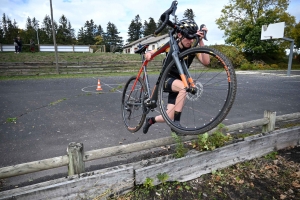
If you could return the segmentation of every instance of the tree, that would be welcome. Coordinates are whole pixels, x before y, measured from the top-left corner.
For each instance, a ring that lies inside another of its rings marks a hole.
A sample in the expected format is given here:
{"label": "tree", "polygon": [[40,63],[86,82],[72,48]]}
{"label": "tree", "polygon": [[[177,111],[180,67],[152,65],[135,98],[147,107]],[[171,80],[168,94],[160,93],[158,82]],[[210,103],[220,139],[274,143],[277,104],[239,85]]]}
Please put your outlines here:
{"label": "tree", "polygon": [[2,43],[7,44],[12,44],[15,37],[19,36],[19,30],[17,24],[17,23],[14,19],[13,24],[9,17],[5,15],[5,12],[3,15],[1,25],[2,23],[2,28],[0,29],[2,33]]}
{"label": "tree", "polygon": [[[295,22],[295,18],[285,12],[289,4],[289,0],[230,0],[230,4],[225,6],[222,10],[222,16],[216,20],[216,22],[219,28],[224,31],[225,39],[225,43],[231,45],[235,46],[245,53],[251,59],[257,59],[270,58],[274,59],[279,58],[285,55],[284,51],[287,46],[286,42],[278,40],[260,40],[261,30],[262,25],[280,22],[284,20],[286,24],[286,30],[291,30]],[[291,33],[286,33],[284,34],[288,35]]]}
{"label": "tree", "polygon": [[102,45],[104,43],[103,39],[101,35],[97,35],[95,38],[95,42],[96,40],[95,45]]}
{"label": "tree", "polygon": [[2,26],[2,21],[0,21],[0,43],[3,43],[4,41],[4,32]]}
{"label": "tree", "polygon": [[108,21],[107,27],[107,31],[108,32],[104,33],[104,41],[106,48],[107,51],[109,52],[113,52],[113,49],[110,48],[113,46],[115,47],[114,50],[122,49],[123,43],[122,37],[119,36],[120,32],[118,32],[117,28],[113,23],[109,22]]}
{"label": "tree", "polygon": [[59,24],[56,36],[57,44],[71,44],[73,43],[74,35],[74,28],[73,30],[71,24],[68,20],[63,14],[59,20]]}
{"label": "tree", "polygon": [[137,40],[142,37],[143,30],[142,29],[143,25],[142,27],[141,19],[139,15],[137,15],[134,20],[132,20],[130,25],[128,29],[128,35],[129,37],[127,41],[130,42],[136,41]]}
{"label": "tree", "polygon": [[[168,34],[168,33],[171,28],[167,25],[165,27],[158,35],[161,35]],[[161,26],[162,22],[159,18],[157,25],[157,29],[158,28]]]}
{"label": "tree", "polygon": [[92,45],[96,44],[98,45],[102,45],[103,43],[104,32],[100,24],[98,27],[97,23],[96,25],[92,19],[90,21],[86,21],[85,25],[80,30],[79,28],[78,37],[78,44],[88,44]]}
{"label": "tree", "polygon": [[291,36],[294,40],[295,48],[299,50],[300,48],[300,20],[291,31]]}
{"label": "tree", "polygon": [[[42,25],[41,31],[40,29],[39,33],[39,37],[40,43],[45,44],[53,44],[53,39],[52,24],[51,19],[47,14],[43,20]],[[55,32],[57,31],[57,24],[54,19],[53,22],[53,24]]]}
{"label": "tree", "polygon": [[148,23],[145,19],[144,26],[144,30],[143,35],[146,36],[153,34],[157,28],[156,24],[153,18],[151,17],[150,16],[149,21]]}
{"label": "tree", "polygon": [[79,45],[84,44],[84,40],[85,34],[84,36],[84,31],[83,27],[81,27],[78,32],[77,38],[78,44],[81,44]]}
{"label": "tree", "polygon": [[36,31],[35,27],[37,26],[37,22],[36,18],[31,19],[28,15],[26,22],[26,25],[25,30],[22,35],[22,39],[24,43],[30,43],[30,39],[35,39],[36,37]]}
{"label": "tree", "polygon": [[185,10],[185,11],[183,15],[183,17],[191,20],[194,20],[195,16],[196,17],[192,9],[189,9]]}
{"label": "tree", "polygon": [[103,30],[100,24],[99,26],[97,26],[95,34],[97,36],[103,36],[104,31]]}
{"label": "tree", "polygon": [[95,44],[95,36],[96,36],[98,31],[97,26],[92,19],[90,21],[86,21],[86,22],[83,28],[80,29],[78,33],[78,44],[92,45]]}

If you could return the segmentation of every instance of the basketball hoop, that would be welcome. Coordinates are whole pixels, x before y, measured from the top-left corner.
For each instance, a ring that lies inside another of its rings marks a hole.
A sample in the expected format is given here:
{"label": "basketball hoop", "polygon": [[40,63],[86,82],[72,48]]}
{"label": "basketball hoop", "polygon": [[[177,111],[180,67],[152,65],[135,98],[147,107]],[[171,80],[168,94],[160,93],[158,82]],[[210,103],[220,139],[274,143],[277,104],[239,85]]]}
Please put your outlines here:
{"label": "basketball hoop", "polygon": [[273,36],[264,36],[264,38],[266,38],[269,39],[267,38],[272,39]]}
{"label": "basketball hoop", "polygon": [[266,31],[268,27],[267,25],[264,25],[262,26],[264,31]]}
{"label": "basketball hoop", "polygon": [[262,25],[261,32],[261,40],[278,39],[280,39],[284,37],[284,32],[285,22],[278,22],[280,23],[276,23],[267,25]]}

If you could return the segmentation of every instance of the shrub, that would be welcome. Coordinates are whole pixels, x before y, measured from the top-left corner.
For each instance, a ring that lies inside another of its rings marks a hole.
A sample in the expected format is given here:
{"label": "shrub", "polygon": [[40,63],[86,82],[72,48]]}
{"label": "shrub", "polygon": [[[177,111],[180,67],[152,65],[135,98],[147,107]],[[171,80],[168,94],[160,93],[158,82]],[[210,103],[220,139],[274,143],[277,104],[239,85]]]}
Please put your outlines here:
{"label": "shrub", "polygon": [[271,64],[271,66],[269,66],[273,69],[278,69],[280,67],[276,64]]}
{"label": "shrub", "polygon": [[240,69],[243,70],[253,70],[253,67],[254,65],[250,63],[242,63]]}
{"label": "shrub", "polygon": [[280,62],[278,65],[279,68],[282,69],[286,69],[288,64],[286,63]]}
{"label": "shrub", "polygon": [[244,54],[235,47],[234,46],[222,45],[211,45],[210,47],[215,49],[221,52],[229,58],[233,65],[235,69],[236,68],[240,67],[243,63],[248,63],[248,62],[245,57]]}

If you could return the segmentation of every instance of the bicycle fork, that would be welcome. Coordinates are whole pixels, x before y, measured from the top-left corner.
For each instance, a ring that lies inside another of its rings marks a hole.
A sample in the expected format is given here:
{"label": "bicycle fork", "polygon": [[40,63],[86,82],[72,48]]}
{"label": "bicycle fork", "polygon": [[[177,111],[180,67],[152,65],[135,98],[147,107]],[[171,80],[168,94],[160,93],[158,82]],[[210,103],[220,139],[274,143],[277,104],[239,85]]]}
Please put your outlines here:
{"label": "bicycle fork", "polygon": [[190,94],[195,94],[197,93],[197,89],[193,80],[188,70],[188,68],[185,62],[183,58],[181,62],[180,61],[178,56],[179,52],[178,47],[179,46],[175,45],[175,42],[173,38],[171,40],[171,45],[173,46],[174,52],[172,53],[172,57],[178,70],[179,74],[184,85],[184,87],[186,91],[192,93]]}

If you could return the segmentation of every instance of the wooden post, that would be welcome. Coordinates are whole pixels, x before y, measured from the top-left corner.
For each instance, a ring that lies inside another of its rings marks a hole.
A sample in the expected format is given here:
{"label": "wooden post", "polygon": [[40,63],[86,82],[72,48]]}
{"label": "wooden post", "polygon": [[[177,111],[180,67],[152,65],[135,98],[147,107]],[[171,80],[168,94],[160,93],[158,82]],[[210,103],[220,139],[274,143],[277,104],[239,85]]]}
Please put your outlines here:
{"label": "wooden post", "polygon": [[262,131],[263,133],[270,132],[275,130],[276,114],[276,112],[269,111],[265,110],[267,111],[264,111],[264,118],[268,118],[269,119],[269,123],[265,125],[263,125]]}
{"label": "wooden post", "polygon": [[85,172],[85,165],[83,161],[83,154],[84,156],[83,148],[83,144],[81,143],[70,142],[68,148],[68,155],[69,159],[68,170],[68,174],[69,176],[82,173]]}

